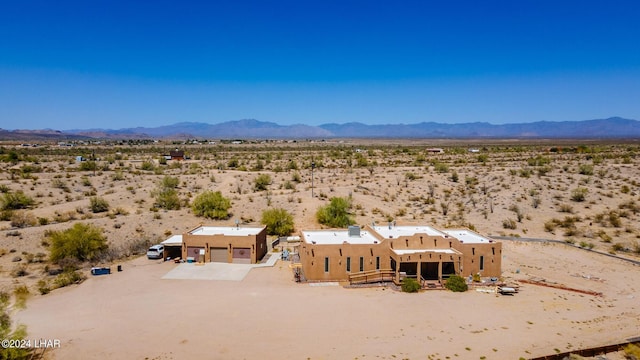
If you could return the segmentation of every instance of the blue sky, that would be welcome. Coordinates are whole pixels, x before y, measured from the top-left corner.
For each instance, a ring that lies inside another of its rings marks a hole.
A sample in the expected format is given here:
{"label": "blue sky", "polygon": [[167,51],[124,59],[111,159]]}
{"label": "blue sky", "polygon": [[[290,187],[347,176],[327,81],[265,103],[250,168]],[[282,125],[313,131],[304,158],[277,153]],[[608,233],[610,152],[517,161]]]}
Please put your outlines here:
{"label": "blue sky", "polygon": [[544,0],[462,1],[357,1],[339,0],[251,1],[40,1],[25,0],[0,2],[0,129],[52,129],[151,127],[186,121],[214,123],[249,118],[285,124],[311,124],[358,122],[373,124],[414,123],[425,121],[456,123],[482,121],[496,124],[517,122],[581,120],[618,116],[640,120],[640,1],[548,1]]}

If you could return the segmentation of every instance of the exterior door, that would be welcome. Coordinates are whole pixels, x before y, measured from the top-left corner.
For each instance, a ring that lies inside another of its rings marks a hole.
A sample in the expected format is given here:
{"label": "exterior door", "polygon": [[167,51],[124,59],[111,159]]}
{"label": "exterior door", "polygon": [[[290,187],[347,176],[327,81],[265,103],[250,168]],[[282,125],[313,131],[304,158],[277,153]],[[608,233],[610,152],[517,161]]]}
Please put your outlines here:
{"label": "exterior door", "polygon": [[251,249],[249,248],[234,248],[233,251],[233,263],[236,263],[251,264]]}
{"label": "exterior door", "polygon": [[228,261],[228,249],[225,247],[221,248],[211,247],[210,250],[211,258],[211,262],[216,262],[227,263]]}

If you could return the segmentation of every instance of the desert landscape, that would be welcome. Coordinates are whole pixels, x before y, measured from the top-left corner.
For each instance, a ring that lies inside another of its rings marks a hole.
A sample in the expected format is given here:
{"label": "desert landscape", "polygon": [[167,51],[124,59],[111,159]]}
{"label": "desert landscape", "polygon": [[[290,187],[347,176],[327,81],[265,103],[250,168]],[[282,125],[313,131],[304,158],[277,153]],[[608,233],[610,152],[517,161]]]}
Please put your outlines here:
{"label": "desert landscape", "polygon": [[[640,334],[638,265],[620,259],[640,260],[640,166],[638,141],[506,140],[460,140],[202,141],[130,141],[31,145],[4,143],[0,149],[0,185],[2,210],[0,244],[0,289],[14,297],[9,308],[14,322],[26,325],[29,337],[61,339],[61,347],[46,353],[47,359],[97,358],[178,359],[198,356],[223,359],[282,358],[375,358],[482,359],[529,358],[625,341]],[[145,248],[200,225],[259,225],[263,209],[283,208],[293,215],[296,231],[321,228],[315,213],[333,197],[350,198],[355,224],[427,224],[438,228],[465,227],[487,236],[513,238],[503,241],[503,280],[520,283],[520,293],[510,297],[472,291],[462,294],[439,290],[408,294],[384,287],[355,289],[295,283],[288,263],[280,261],[273,267],[251,270],[244,280],[237,282],[162,279],[176,264],[145,259]],[[79,222],[100,228],[109,247],[93,260],[65,265],[51,261],[51,235],[70,228]],[[218,191],[232,203],[227,219],[214,220],[196,216],[189,205],[206,190]],[[102,277],[89,276],[90,266],[112,266],[120,263],[125,271]],[[530,284],[527,279],[597,293],[595,295]],[[75,266],[74,278],[59,279],[64,266]],[[177,150],[184,152],[185,160],[167,159],[163,156]],[[167,182],[171,185],[172,202],[166,202]],[[556,240],[560,243],[529,242],[525,239]]]}

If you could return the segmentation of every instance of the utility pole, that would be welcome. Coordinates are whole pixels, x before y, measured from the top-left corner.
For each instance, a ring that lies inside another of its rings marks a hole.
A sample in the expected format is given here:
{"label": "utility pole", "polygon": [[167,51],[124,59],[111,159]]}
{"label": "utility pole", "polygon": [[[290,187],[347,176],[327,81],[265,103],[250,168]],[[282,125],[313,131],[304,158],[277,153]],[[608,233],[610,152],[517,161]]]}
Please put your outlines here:
{"label": "utility pole", "polygon": [[312,156],[311,169],[311,182],[312,182],[311,186],[312,198],[314,197],[314,173],[315,163]]}

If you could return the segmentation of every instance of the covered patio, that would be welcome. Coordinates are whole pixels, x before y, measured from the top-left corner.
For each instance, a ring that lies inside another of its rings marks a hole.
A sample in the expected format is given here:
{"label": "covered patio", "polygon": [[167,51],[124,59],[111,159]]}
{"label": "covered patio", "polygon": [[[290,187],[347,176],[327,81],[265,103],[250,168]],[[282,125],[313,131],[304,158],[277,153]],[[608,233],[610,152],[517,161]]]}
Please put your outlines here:
{"label": "covered patio", "polygon": [[391,254],[391,268],[394,273],[394,282],[399,285],[405,277],[414,278],[423,286],[428,281],[436,281],[441,282],[449,276],[462,273],[463,254],[457,250],[452,248],[446,249],[392,249]]}

